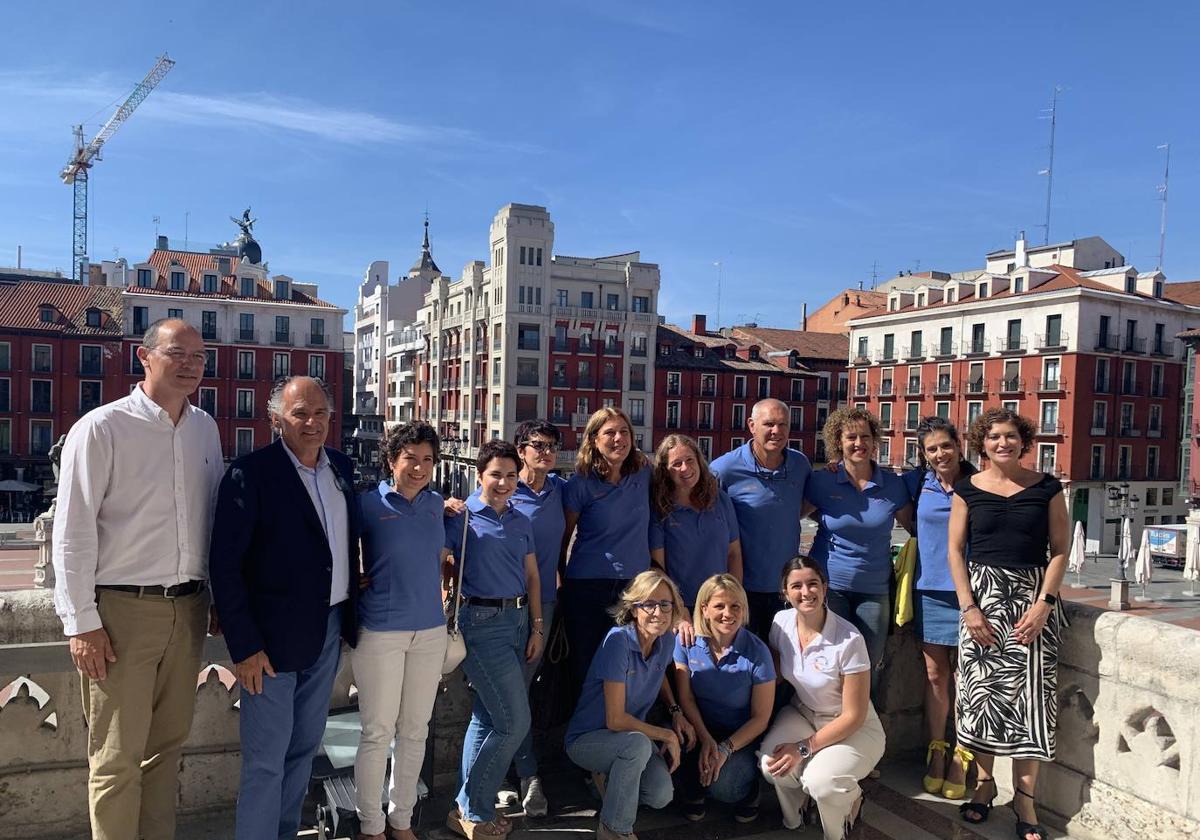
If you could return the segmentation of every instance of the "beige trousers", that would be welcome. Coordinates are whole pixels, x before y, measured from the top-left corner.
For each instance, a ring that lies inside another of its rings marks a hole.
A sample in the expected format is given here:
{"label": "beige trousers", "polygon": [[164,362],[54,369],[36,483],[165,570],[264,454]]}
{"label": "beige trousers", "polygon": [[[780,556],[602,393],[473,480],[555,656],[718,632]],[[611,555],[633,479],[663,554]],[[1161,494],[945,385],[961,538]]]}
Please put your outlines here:
{"label": "beige trousers", "polygon": [[760,766],[764,779],[775,787],[782,811],[784,826],[792,830],[801,825],[801,813],[810,797],[817,803],[825,840],[842,840],[848,817],[861,792],[858,782],[874,768],[883,755],[885,743],[884,731],[874,710],[870,709],[862,726],[848,738],[821,750],[787,774],[777,777],[768,772],[765,764],[778,744],[804,740],[833,719],[834,715],[822,715],[788,704],[780,710],[762,742],[760,752]]}
{"label": "beige trousers", "polygon": [[98,613],[111,641],[117,662],[108,663],[106,679],[97,682],[81,675],[83,708],[88,728],[89,804],[93,840],[170,840],[174,837],[181,753],[191,727],[203,642],[206,634],[209,599],[207,591],[175,599],[106,590],[98,590]]}

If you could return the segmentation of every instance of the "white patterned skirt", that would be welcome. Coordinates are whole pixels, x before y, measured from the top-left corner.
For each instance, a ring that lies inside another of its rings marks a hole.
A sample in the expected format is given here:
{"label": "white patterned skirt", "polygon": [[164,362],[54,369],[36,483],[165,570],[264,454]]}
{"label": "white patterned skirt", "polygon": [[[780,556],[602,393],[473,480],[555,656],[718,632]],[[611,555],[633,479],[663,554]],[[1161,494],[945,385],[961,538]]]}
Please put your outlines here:
{"label": "white patterned skirt", "polygon": [[959,743],[968,748],[993,755],[1049,761],[1054,759],[1057,710],[1057,658],[1062,629],[1067,625],[1061,604],[1052,611],[1042,632],[1032,644],[1025,645],[1014,639],[1013,627],[1034,602],[1044,577],[1044,569],[1007,569],[968,563],[969,577],[975,600],[992,627],[998,642],[988,649],[974,642],[960,620],[956,724]]}

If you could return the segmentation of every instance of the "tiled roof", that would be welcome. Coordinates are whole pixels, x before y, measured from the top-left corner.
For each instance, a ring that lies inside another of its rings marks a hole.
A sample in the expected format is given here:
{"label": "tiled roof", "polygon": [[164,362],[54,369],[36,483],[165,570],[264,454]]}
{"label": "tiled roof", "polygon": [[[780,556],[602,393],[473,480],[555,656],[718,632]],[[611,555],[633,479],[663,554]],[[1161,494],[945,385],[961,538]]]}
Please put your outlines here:
{"label": "tiled roof", "polygon": [[[246,298],[238,293],[238,279],[235,272],[240,258],[235,255],[191,252],[156,249],[147,260],[156,272],[155,285],[151,287],[141,287],[133,283],[128,287],[130,291],[188,297],[213,298]],[[335,305],[298,290],[292,282],[290,302],[305,305],[336,309]],[[189,274],[189,288],[184,292],[169,289],[169,274],[173,267],[183,268]],[[215,293],[201,292],[203,274],[219,274],[219,291]],[[266,281],[256,280],[256,297],[261,300],[275,300],[273,290]],[[219,271],[219,259],[228,257],[233,272],[221,275]]]}
{"label": "tiled roof", "polygon": [[801,359],[823,359],[845,361],[849,354],[849,337],[841,333],[828,333],[746,326],[734,327],[735,333],[745,337],[744,340],[755,342],[768,349],[778,351],[796,350]]}
{"label": "tiled roof", "polygon": [[[0,289],[0,328],[35,330],[64,334],[104,336],[120,338],[123,334],[121,289],[117,288],[51,282],[24,281]],[[86,312],[92,308],[101,310],[101,323],[99,327],[87,327]],[[55,320],[47,324],[40,319],[42,306],[51,306],[55,311]]]}
{"label": "tiled roof", "polygon": [[[764,359],[751,360],[738,357],[726,358],[720,349],[731,344],[738,346],[739,342],[720,336],[694,334],[672,324],[661,324],[657,326],[659,344],[663,343],[664,338],[673,343],[675,348],[668,357],[660,355],[656,346],[656,366],[673,368],[739,372],[779,372],[779,367]],[[695,344],[702,344],[709,349],[701,359],[694,355],[693,348]]]}
{"label": "tiled roof", "polygon": [[1200,305],[1200,280],[1194,281],[1185,281],[1166,283],[1164,293],[1166,297],[1178,302],[1191,305]]}

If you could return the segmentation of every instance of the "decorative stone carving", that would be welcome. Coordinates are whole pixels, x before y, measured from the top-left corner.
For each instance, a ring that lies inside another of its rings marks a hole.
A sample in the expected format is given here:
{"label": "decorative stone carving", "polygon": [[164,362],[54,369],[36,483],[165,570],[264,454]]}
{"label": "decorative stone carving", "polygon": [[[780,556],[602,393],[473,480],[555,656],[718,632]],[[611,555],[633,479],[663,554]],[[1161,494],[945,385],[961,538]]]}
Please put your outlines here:
{"label": "decorative stone carving", "polygon": [[1130,753],[1138,757],[1149,767],[1164,767],[1178,773],[1180,768],[1180,751],[1173,731],[1163,714],[1151,706],[1139,709],[1127,718],[1118,739],[1117,749],[1118,753]]}
{"label": "decorative stone carving", "polygon": [[38,557],[34,569],[34,587],[45,589],[54,589],[55,579],[52,558],[53,530],[55,499],[48,510],[37,516],[34,521],[34,540],[38,546]]}
{"label": "decorative stone carving", "polygon": [[1060,731],[1064,732],[1069,729],[1073,735],[1077,735],[1094,744],[1099,740],[1100,730],[1095,718],[1095,708],[1083,689],[1080,685],[1070,684],[1061,689],[1059,695],[1059,704],[1060,712],[1059,719]]}

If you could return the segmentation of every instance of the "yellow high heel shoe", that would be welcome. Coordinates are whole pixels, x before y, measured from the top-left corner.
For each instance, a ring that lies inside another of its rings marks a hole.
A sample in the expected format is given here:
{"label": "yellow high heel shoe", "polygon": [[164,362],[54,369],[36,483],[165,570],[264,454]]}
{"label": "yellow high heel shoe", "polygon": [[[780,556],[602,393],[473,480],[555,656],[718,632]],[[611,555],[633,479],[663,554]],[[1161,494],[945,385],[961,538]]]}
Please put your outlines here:
{"label": "yellow high heel shoe", "polygon": [[944,798],[952,800],[960,800],[966,797],[967,789],[966,779],[971,762],[975,759],[974,754],[961,746],[955,746],[951,761],[959,764],[963,773],[963,781],[960,785],[946,781],[941,789],[941,793]]}
{"label": "yellow high heel shoe", "polygon": [[[945,780],[943,775],[940,779],[925,774],[923,781],[923,787],[926,792],[932,794],[937,794],[942,792]],[[928,745],[926,760],[926,768],[928,766],[933,754],[935,751],[944,755],[949,748],[948,741],[934,739]]]}

